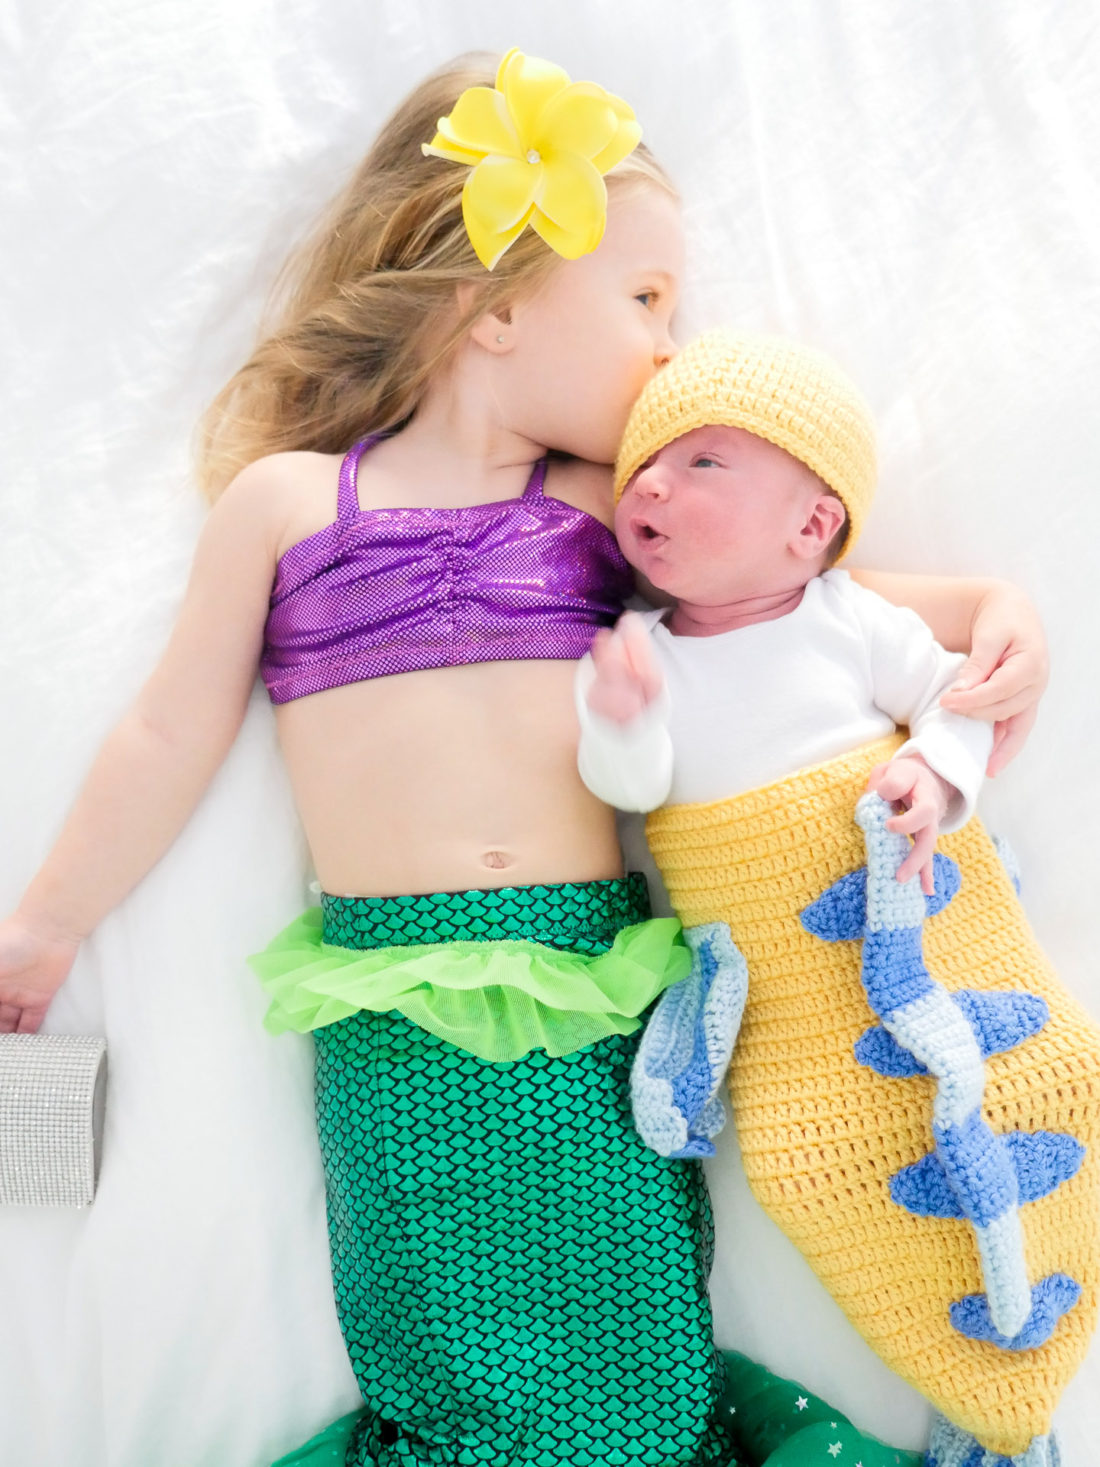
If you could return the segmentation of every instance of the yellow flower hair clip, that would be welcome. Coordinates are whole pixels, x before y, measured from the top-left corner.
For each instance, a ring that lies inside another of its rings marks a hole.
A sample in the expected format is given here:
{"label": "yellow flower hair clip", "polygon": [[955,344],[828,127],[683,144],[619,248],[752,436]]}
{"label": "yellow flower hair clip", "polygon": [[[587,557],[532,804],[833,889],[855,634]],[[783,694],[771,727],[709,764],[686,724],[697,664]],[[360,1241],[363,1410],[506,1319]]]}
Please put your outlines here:
{"label": "yellow flower hair clip", "polygon": [[441,119],[431,143],[421,145],[424,154],[471,166],[462,194],[463,218],[474,250],[485,267],[492,268],[528,224],[559,254],[570,260],[595,250],[605,230],[607,194],[602,175],[630,154],[641,138],[641,130],[628,104],[592,82],[572,82],[562,68],[512,49],[502,59],[494,87],[472,86],[459,96],[451,113]]}

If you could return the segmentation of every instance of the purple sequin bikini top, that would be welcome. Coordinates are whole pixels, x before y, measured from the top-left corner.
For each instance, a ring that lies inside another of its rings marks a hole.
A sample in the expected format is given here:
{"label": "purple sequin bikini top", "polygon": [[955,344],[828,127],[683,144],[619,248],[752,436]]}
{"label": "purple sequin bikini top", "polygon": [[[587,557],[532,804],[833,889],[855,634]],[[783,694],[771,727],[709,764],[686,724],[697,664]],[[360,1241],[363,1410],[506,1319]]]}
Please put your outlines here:
{"label": "purple sequin bikini top", "polygon": [[633,586],[632,574],[609,529],[584,511],[542,493],[546,461],[537,462],[521,498],[457,508],[359,508],[356,480],[360,457],[384,435],[375,435],[356,445],[342,461],[336,521],[291,547],[278,561],[259,668],[273,702],[280,703],[359,680],[416,670],[508,659],[579,659],[587,650],[598,628],[613,624]]}

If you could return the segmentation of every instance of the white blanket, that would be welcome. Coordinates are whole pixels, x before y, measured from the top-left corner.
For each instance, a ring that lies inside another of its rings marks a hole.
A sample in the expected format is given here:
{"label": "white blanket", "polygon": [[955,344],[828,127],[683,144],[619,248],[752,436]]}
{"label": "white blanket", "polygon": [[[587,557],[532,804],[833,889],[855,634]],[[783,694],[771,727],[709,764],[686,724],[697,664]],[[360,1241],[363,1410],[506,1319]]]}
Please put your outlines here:
{"label": "white blanket", "polygon": [[[1009,576],[1038,598],[1051,635],[1055,680],[1030,747],[984,798],[987,820],[1016,844],[1033,921],[1068,985],[1100,1010],[1092,740],[1100,650],[1089,564],[1099,542],[1100,30],[1094,0],[803,0],[570,0],[519,7],[505,0],[157,0],[38,0],[0,14],[0,115],[7,143],[2,242],[4,409],[0,417],[0,629],[3,637],[0,907],[9,908],[46,851],[98,742],[154,662],[177,607],[202,510],[188,479],[189,436],[200,408],[248,351],[268,284],[285,252],[362,153],[384,115],[425,71],[463,49],[519,45],[626,96],[684,193],[691,271],[679,334],[721,322],[793,332],[831,350],[864,386],[882,425],[883,487],[856,559],[865,566]],[[49,1028],[106,1032],[112,1073],[101,1194],[86,1214],[9,1209],[0,1216],[0,1461],[38,1467],[260,1467],[356,1402],[328,1287],[321,1179],[312,1139],[309,1042],[262,1032],[263,1002],[242,960],[304,904],[308,874],[264,699],[258,696],[240,741],[178,846],[86,945]],[[927,1429],[924,1405],[885,1373],[747,1194],[730,1140],[710,1170],[720,1226],[714,1289],[719,1338],[804,1381],[879,1435],[915,1447]],[[1095,1460],[1100,1354],[1064,1398],[1060,1424],[1067,1467]]]}

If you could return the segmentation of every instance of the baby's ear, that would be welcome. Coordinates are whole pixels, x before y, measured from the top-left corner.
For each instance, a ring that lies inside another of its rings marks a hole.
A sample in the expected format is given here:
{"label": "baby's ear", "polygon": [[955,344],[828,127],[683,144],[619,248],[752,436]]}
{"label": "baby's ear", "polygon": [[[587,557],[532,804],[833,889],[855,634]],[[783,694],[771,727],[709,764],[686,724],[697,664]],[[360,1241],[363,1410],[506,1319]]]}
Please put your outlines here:
{"label": "baby's ear", "polygon": [[809,560],[815,559],[827,552],[835,537],[845,524],[846,510],[840,499],[826,489],[808,500],[803,525],[789,547],[798,558]]}

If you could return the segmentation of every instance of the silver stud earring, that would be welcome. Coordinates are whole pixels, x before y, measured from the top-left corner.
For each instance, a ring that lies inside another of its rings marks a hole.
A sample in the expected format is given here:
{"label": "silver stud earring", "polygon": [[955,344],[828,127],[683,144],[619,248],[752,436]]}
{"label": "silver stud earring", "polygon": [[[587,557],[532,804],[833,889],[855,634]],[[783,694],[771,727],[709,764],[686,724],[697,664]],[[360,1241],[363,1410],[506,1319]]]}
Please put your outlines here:
{"label": "silver stud earring", "polygon": [[496,340],[497,344],[503,344],[505,339],[503,335],[497,335]]}

